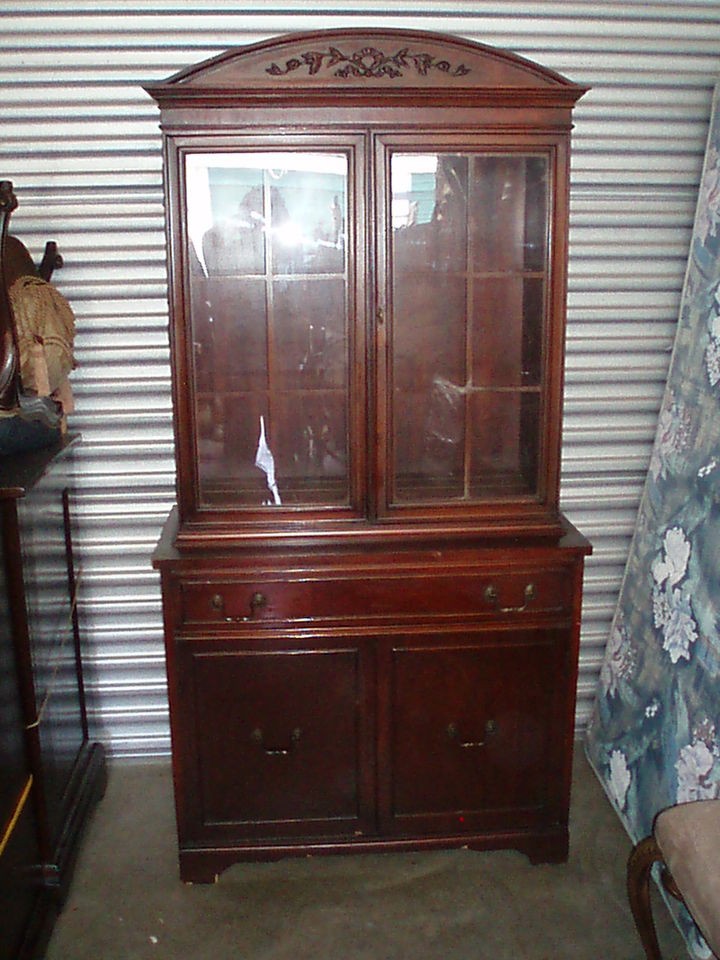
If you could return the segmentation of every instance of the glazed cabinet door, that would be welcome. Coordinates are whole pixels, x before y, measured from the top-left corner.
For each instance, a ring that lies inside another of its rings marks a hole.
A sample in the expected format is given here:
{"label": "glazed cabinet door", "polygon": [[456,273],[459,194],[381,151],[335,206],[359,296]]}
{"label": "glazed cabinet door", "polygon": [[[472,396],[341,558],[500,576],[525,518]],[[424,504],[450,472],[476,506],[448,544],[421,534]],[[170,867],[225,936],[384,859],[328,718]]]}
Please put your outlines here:
{"label": "glazed cabinet door", "polygon": [[43,852],[48,860],[54,860],[72,795],[69,788],[81,753],[87,742],[87,725],[84,705],[78,635],[75,630],[75,576],[73,572],[68,499],[72,460],[64,457],[18,505],[22,534],[27,613],[29,624],[35,698],[35,714],[31,728],[37,737],[42,758],[42,780],[48,849]]}
{"label": "glazed cabinet door", "polygon": [[551,304],[558,281],[553,270],[552,189],[558,155],[554,147],[467,139],[462,143],[415,137],[380,138],[377,154],[378,200],[387,229],[379,248],[378,366],[379,378],[378,433],[380,437],[378,476],[385,479],[379,502],[380,513],[426,516],[439,509],[450,515],[462,511],[464,516],[553,509],[557,438],[550,428],[559,410],[558,384],[552,382]]}
{"label": "glazed cabinet door", "polygon": [[365,834],[372,819],[370,742],[373,719],[370,697],[369,661],[363,651],[352,643],[324,641],[306,643],[278,638],[271,642],[179,641],[181,702],[177,711],[187,780],[180,823],[181,839],[206,842],[276,841],[286,838],[349,836]]}
{"label": "glazed cabinet door", "polygon": [[12,626],[9,608],[9,585],[6,566],[7,556],[2,530],[14,505],[6,502],[0,505],[0,931],[0,960],[10,960],[17,956],[29,916],[40,893],[40,886],[37,865],[40,860],[32,794],[32,781],[26,755],[25,734],[26,723],[20,695]]}
{"label": "glazed cabinet door", "polygon": [[380,675],[385,678],[380,726],[384,765],[381,771],[382,827],[393,835],[448,835],[507,829],[536,828],[557,818],[563,744],[566,686],[562,678],[565,671],[567,635],[563,629],[538,628],[450,634],[445,636],[408,638],[384,645]]}
{"label": "glazed cabinet door", "polygon": [[185,296],[174,303],[174,311],[182,317],[181,338],[175,358],[190,393],[181,397],[180,475],[186,502],[202,517],[264,522],[320,512],[358,514],[364,463],[364,430],[363,326],[355,321],[363,306],[362,209],[356,197],[362,139],[329,142],[316,138],[297,139],[264,150],[239,138],[232,147],[180,148],[176,156],[184,203],[176,212],[182,233]]}

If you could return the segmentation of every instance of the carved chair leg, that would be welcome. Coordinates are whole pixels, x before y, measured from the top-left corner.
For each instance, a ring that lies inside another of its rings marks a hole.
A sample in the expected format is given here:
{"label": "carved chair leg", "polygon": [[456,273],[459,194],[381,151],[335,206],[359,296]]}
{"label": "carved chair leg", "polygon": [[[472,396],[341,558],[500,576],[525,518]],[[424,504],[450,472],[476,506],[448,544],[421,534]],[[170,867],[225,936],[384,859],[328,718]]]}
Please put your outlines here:
{"label": "carved chair leg", "polygon": [[649,836],[638,843],[631,852],[627,864],[627,892],[635,923],[647,960],[662,960],[658,941],[652,915],[650,896],[650,881],[652,866],[657,861],[662,861],[662,854],[653,836]]}

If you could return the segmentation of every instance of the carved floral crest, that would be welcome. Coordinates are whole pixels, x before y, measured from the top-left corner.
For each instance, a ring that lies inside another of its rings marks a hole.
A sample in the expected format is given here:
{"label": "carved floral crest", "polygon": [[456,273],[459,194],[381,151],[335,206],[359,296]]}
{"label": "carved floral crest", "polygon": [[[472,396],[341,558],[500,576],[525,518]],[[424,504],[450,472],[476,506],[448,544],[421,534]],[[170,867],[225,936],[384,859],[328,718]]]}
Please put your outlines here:
{"label": "carved floral crest", "polygon": [[430,54],[412,51],[406,47],[389,56],[374,47],[366,46],[348,55],[332,45],[326,51],[307,51],[299,57],[288,59],[283,67],[273,62],[265,71],[272,76],[284,76],[298,69],[306,68],[311,76],[319,73],[321,69],[333,70],[335,76],[343,78],[398,78],[403,76],[403,72],[414,67],[418,74],[425,76],[435,69],[450,76],[459,77],[469,74],[471,69],[463,64],[454,67],[449,61],[436,58]]}

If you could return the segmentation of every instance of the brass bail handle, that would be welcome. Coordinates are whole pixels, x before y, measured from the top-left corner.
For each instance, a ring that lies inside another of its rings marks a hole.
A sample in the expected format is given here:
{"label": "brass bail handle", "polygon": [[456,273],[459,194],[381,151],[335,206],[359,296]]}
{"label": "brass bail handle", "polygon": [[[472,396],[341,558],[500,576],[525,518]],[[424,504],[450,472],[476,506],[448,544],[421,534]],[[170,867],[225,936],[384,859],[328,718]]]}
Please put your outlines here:
{"label": "brass bail handle", "polygon": [[[230,623],[246,622],[256,616],[268,603],[267,597],[262,592],[256,591],[251,596],[249,602],[250,616],[246,617],[241,617],[225,616],[225,622]],[[216,593],[210,599],[210,605],[213,610],[222,613],[225,606],[225,600],[222,594]]]}
{"label": "brass bail handle", "polygon": [[253,730],[250,736],[253,741],[261,748],[266,756],[285,757],[290,755],[301,738],[301,728],[297,727],[292,730],[288,747],[266,747],[264,743],[264,735],[262,730],[258,727]]}
{"label": "brass bail handle", "polygon": [[252,615],[255,615],[258,611],[267,606],[267,597],[261,592],[254,592],[250,599],[250,608]]}
{"label": "brass bail handle", "polygon": [[[537,593],[537,589],[534,583],[530,582],[524,587],[524,603],[517,606],[510,606],[498,607],[498,612],[503,613],[519,613],[525,611],[531,602],[536,599]],[[484,593],[484,598],[489,604],[497,605],[499,598],[498,589],[492,584],[486,587]]]}
{"label": "brass bail handle", "polygon": [[486,746],[488,739],[496,733],[498,725],[496,720],[490,718],[485,725],[485,735],[484,739],[475,741],[470,740],[462,742],[459,738],[459,729],[457,723],[453,722],[448,725],[446,729],[446,733],[449,739],[453,741],[457,741],[457,745],[464,749],[474,749]]}

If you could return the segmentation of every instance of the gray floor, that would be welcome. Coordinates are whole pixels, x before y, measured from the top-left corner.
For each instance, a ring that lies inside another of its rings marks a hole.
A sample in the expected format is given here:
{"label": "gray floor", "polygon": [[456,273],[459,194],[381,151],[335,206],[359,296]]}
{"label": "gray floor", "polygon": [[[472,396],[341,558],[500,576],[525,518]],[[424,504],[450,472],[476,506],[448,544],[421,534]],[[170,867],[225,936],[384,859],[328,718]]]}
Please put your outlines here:
{"label": "gray floor", "polygon": [[[643,960],[627,905],[623,876],[630,843],[579,749],[575,769],[569,863],[558,866],[531,866],[522,855],[512,852],[484,853],[461,851],[291,859],[269,864],[239,864],[226,871],[215,885],[183,885],[177,875],[170,771],[168,765],[112,766],[108,791],[89,827],[68,901],[53,934],[46,960],[359,960],[585,960]],[[659,896],[655,895],[657,923],[665,960],[686,960],[687,952]]]}

